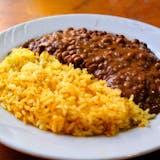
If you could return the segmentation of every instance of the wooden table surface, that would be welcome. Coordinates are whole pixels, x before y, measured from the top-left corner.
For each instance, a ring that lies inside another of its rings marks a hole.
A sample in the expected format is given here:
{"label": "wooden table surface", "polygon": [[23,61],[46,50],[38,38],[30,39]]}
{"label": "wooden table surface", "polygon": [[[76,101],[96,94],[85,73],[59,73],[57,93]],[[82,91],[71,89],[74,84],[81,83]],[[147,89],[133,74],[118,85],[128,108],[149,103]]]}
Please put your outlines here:
{"label": "wooden table surface", "polygon": [[[160,0],[0,0],[0,31],[19,23],[41,17],[52,15],[62,14],[75,13],[92,13],[105,14],[125,17],[134,19],[138,20],[160,27]],[[32,157],[18,152],[8,148],[1,144],[0,145],[0,160],[39,160],[39,158]],[[141,160],[160,160],[160,150],[134,159]]]}

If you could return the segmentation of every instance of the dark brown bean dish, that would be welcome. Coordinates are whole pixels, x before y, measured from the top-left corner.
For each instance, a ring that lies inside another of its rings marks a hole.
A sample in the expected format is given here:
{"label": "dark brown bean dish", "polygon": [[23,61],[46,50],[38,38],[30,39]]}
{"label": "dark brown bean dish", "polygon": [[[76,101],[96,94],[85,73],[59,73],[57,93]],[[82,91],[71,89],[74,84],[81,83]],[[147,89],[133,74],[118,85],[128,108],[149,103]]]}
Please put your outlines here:
{"label": "dark brown bean dish", "polygon": [[92,31],[85,28],[77,29],[69,28],[64,31],[60,30],[51,34],[43,36],[39,38],[33,39],[25,43],[22,47],[31,49],[32,51],[40,53],[44,51],[48,51],[51,54],[55,55],[60,62],[68,64],[73,63],[75,67],[85,68],[96,77],[100,79],[106,80],[108,86],[122,90],[122,96],[129,97],[133,94],[135,103],[139,104],[141,108],[145,109],[149,108],[151,113],[160,113],[160,61],[154,54],[150,49],[148,49],[146,44],[139,41],[140,40],[135,39],[132,41],[129,40],[122,35],[114,35],[110,33],[103,31]]}

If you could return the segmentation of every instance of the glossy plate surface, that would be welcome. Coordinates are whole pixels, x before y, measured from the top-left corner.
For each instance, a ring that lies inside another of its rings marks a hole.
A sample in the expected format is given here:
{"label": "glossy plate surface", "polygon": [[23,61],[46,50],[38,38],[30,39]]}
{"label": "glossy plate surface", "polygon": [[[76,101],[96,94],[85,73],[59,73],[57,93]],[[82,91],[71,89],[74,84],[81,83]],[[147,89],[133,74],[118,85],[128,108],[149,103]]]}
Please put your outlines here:
{"label": "glossy plate surface", "polygon": [[[140,128],[136,128],[109,138],[104,136],[83,138],[56,135],[52,133],[42,131],[34,127],[25,124],[18,120],[12,115],[0,107],[0,142],[10,147],[25,153],[41,157],[50,158],[73,159],[118,159],[134,157],[143,154],[147,153],[160,148],[160,115],[150,122],[150,127]],[[8,51],[30,39],[58,30],[70,27],[78,28],[85,27],[89,29],[103,30],[114,33],[123,34],[130,39],[136,38],[147,43],[149,48],[160,58],[160,29],[144,23],[118,17],[99,15],[78,14],[76,15],[66,15],[49,17],[27,22],[13,27],[1,33],[0,34],[0,60],[7,55]]]}

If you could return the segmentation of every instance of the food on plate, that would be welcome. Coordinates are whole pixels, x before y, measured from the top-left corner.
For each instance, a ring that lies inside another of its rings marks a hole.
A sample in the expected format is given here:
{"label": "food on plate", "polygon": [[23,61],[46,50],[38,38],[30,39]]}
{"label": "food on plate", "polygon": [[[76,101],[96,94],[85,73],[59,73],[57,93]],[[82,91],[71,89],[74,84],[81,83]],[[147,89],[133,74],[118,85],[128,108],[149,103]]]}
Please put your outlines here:
{"label": "food on plate", "polygon": [[85,28],[77,29],[69,28],[62,31],[62,30],[31,40],[26,43],[21,47],[28,48],[34,52],[43,53],[41,52],[46,51],[55,56],[60,62],[68,64],[73,63],[75,68],[86,68],[88,72],[93,74],[96,78],[106,80],[108,86],[114,88],[120,89],[122,93],[120,94],[124,97],[129,97],[134,94],[134,102],[140,106],[143,110],[149,109],[150,113],[160,113],[160,61],[148,47],[145,43],[143,43],[136,39],[132,41],[129,40],[122,35],[116,35],[102,31],[96,31],[88,30]]}
{"label": "food on plate", "polygon": [[113,89],[107,86],[105,80],[99,80],[87,72],[87,69],[74,68],[73,64],[66,65],[59,62],[55,57],[47,52],[42,52],[41,54],[35,53],[27,49],[22,49],[13,49],[11,53],[0,63],[0,102],[3,108],[11,112],[19,119],[26,123],[31,124],[43,130],[48,130],[60,134],[65,134],[77,136],[82,136],[103,135],[111,136],[128,129],[138,126],[145,126],[148,124],[148,120],[154,117],[154,115],[150,114],[146,111],[142,110],[138,105],[134,103],[132,95],[129,99],[125,97],[121,97],[121,91],[118,89]]}

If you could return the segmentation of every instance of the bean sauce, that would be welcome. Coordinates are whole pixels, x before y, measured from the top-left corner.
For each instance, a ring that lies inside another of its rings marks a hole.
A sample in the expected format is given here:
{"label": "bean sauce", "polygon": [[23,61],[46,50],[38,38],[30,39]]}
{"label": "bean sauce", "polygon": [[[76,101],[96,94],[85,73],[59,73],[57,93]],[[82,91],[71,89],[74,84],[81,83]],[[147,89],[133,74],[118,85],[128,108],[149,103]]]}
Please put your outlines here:
{"label": "bean sauce", "polygon": [[132,40],[128,40],[124,35],[115,35],[104,31],[88,30],[85,28],[77,29],[69,28],[63,31],[61,30],[48,35],[43,36],[29,41],[22,45],[22,47],[31,49],[34,52],[39,52],[48,51],[50,54],[55,55],[58,60],[62,63],[66,64],[73,63],[75,68],[87,68],[88,72],[92,74],[99,79],[106,80],[107,85],[113,88],[119,88],[122,92],[122,96],[129,98],[133,94],[135,103],[139,105],[143,109],[149,109],[151,113],[160,113],[160,61],[148,47],[147,49],[147,44],[141,42],[137,39]]}

